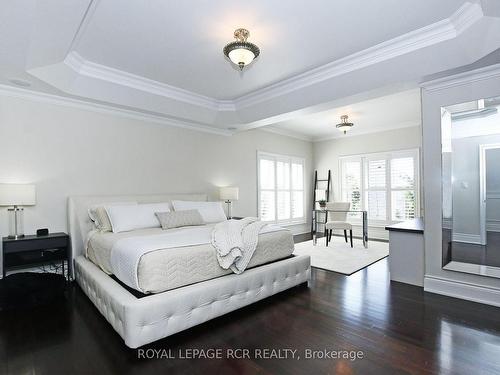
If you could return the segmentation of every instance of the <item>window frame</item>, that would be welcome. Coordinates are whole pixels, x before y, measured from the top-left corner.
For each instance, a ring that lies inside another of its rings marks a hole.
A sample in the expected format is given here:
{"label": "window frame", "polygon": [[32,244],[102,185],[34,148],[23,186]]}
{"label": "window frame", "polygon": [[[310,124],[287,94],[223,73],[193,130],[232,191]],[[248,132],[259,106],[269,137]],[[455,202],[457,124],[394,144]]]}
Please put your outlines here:
{"label": "window frame", "polygon": [[[307,223],[306,186],[306,181],[305,158],[296,156],[272,153],[261,151],[257,151],[257,206],[258,218],[261,219],[261,209],[260,205],[261,199],[261,191],[274,191],[275,203],[274,201],[275,220],[270,221],[266,221],[266,223],[270,223],[279,224],[285,226],[303,224]],[[260,172],[260,159],[272,160],[274,163],[274,189],[261,189]],[[278,219],[278,191],[290,191],[290,219]],[[278,189],[277,176],[277,162],[280,161],[289,163],[289,189]],[[293,192],[299,192],[302,191],[303,209],[303,216],[299,218],[292,218],[292,208]],[[302,189],[293,189],[292,178],[292,164],[302,164]]]}
{"label": "window frame", "polygon": [[[345,173],[344,168],[344,163],[356,161],[360,163],[361,175],[360,188],[361,204],[362,210],[368,211],[367,202],[367,195],[368,191],[384,191],[386,195],[386,214],[385,220],[369,219],[370,226],[384,226],[403,221],[401,220],[392,220],[392,191],[402,191],[415,190],[415,217],[420,217],[420,148],[408,149],[392,151],[373,153],[358,154],[339,157],[339,174],[338,178],[339,182],[340,197],[343,200],[347,193],[345,189],[343,178]],[[407,188],[392,187],[391,172],[391,160],[406,157],[412,157],[414,161],[414,185],[413,189]],[[371,160],[381,160],[385,160],[385,182],[385,188],[376,187],[368,188],[368,162]],[[361,223],[361,218],[353,218],[352,222]]]}

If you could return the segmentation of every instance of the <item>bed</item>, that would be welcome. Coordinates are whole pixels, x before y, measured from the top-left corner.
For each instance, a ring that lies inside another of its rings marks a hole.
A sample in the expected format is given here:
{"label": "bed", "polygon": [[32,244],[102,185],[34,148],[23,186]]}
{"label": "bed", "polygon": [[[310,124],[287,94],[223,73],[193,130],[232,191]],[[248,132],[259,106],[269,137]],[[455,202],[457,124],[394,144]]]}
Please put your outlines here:
{"label": "bed", "polygon": [[[159,273],[154,277],[145,277],[141,282],[141,275],[139,271],[139,280],[143,294],[140,298],[110,275],[102,256],[118,238],[113,234],[97,236],[90,240],[87,247],[86,239],[92,230],[92,223],[88,216],[88,208],[99,203],[132,200],[142,203],[155,202],[168,202],[176,200],[207,201],[206,194],[175,194],[169,195],[126,196],[97,196],[69,197],[68,202],[68,223],[71,240],[73,264],[71,273],[84,292],[123,339],[128,347],[135,348],[163,338],[295,286],[307,282],[310,276],[310,256],[288,256],[286,243],[288,236],[279,233],[259,235],[259,246],[246,271],[238,275],[213,266],[213,259],[209,259],[214,250],[208,246],[196,246],[187,250],[205,254],[206,261],[200,261],[196,267],[206,271],[187,275],[176,263],[178,258],[173,255],[188,256],[180,249],[153,254],[152,258],[141,266],[158,264],[158,259],[173,266],[172,273],[168,272]],[[142,235],[148,236],[162,229],[153,229],[141,231]],[[101,256],[101,262],[91,257],[97,248]],[[200,266],[204,263],[211,264],[208,270]],[[85,256],[88,247],[91,253]],[[146,276],[151,274],[144,272]]]}

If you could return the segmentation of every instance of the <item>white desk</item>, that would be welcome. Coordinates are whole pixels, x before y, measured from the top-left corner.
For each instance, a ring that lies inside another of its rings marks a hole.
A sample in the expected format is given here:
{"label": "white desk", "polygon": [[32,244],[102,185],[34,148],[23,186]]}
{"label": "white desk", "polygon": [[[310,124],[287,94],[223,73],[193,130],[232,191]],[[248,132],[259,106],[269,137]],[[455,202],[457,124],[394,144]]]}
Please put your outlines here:
{"label": "white desk", "polygon": [[389,260],[390,276],[391,280],[406,283],[423,287],[424,277],[424,224],[422,218],[419,218],[388,226],[385,229],[389,231]]}

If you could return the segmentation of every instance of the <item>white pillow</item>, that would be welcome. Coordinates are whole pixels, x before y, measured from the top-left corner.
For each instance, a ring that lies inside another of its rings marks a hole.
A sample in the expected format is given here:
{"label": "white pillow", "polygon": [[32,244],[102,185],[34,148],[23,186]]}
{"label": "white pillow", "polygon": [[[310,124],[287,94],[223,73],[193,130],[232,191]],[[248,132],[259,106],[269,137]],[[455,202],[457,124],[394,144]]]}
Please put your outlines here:
{"label": "white pillow", "polygon": [[139,229],[160,227],[161,226],[159,221],[154,212],[170,212],[170,207],[168,203],[152,203],[150,204],[127,205],[115,206],[117,205],[105,206],[106,211],[110,220],[112,231],[115,233]]}
{"label": "white pillow", "polygon": [[176,201],[172,201],[172,205],[175,211],[195,210],[199,211],[205,223],[215,223],[227,220],[227,218],[222,207],[221,202],[190,201]]}
{"label": "white pillow", "polygon": [[[97,229],[101,231],[111,231],[111,225],[108,218],[105,210],[104,209],[105,206],[130,205],[136,205],[139,203],[135,201],[127,201],[123,202],[113,202],[99,203],[91,206],[88,210],[88,215],[90,219],[94,224]],[[105,216],[102,215],[102,210],[104,210]]]}

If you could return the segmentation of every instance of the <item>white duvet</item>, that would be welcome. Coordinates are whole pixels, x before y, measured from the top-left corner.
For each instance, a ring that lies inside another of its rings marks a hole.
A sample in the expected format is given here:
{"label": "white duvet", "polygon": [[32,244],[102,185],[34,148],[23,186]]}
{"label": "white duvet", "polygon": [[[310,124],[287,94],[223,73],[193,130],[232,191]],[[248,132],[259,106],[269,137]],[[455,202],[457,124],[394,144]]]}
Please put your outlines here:
{"label": "white duvet", "polygon": [[[156,250],[210,244],[212,240],[212,236],[213,226],[199,226],[175,231],[167,231],[164,233],[148,236],[126,237],[115,242],[111,249],[110,258],[110,266],[113,274],[126,285],[137,290],[141,290],[139,285],[138,268],[140,260],[143,255]],[[283,230],[280,226],[267,224],[261,227],[260,234],[273,232]]]}

